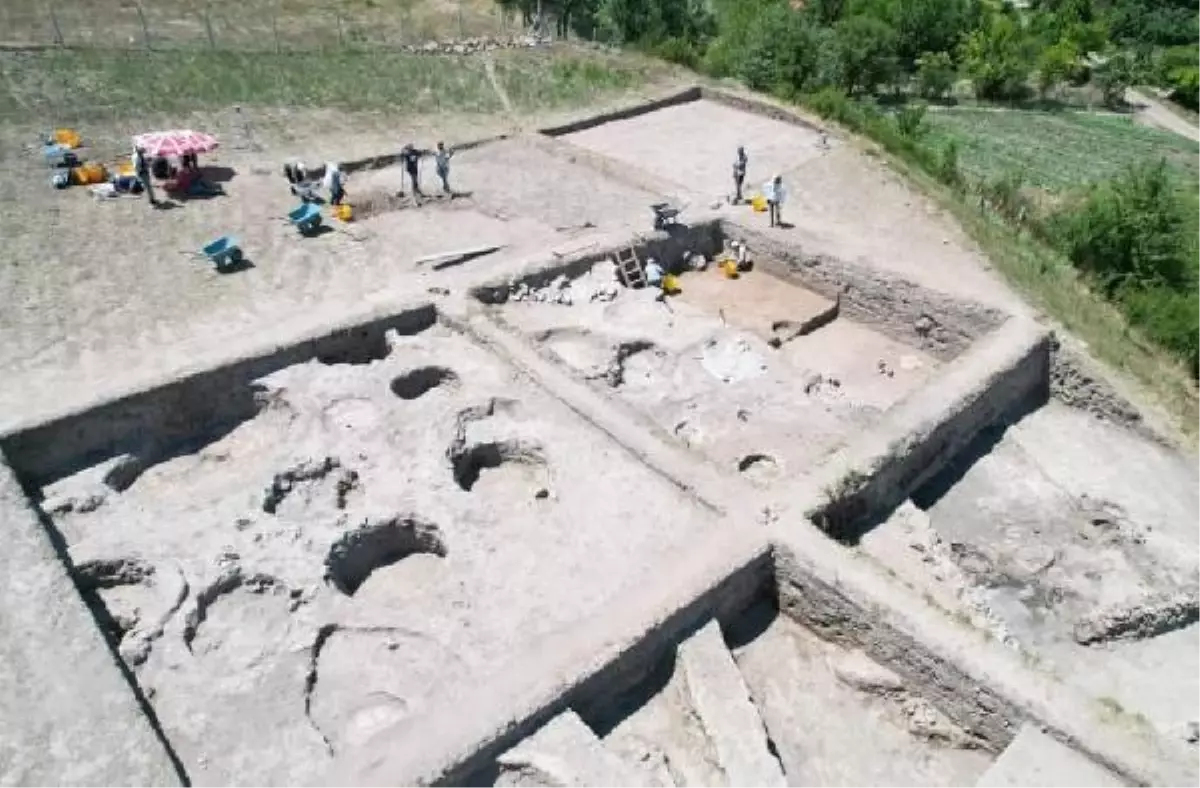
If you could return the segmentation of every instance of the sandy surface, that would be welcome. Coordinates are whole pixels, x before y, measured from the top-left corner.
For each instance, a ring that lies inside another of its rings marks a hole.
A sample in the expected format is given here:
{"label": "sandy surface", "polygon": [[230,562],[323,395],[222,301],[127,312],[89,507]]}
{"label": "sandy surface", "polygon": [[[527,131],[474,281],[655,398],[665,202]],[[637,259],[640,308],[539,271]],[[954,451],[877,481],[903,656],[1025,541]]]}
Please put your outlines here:
{"label": "sandy surface", "polygon": [[[448,682],[466,682],[511,656],[516,632],[526,641],[586,617],[624,584],[715,523],[676,491],[632,462],[620,448],[576,422],[565,408],[518,379],[481,350],[442,329],[399,340],[389,358],[367,365],[325,365],[315,362],[285,369],[264,381],[270,406],[218,442],[150,468],[120,494],[98,481],[99,468],[62,481],[45,491],[76,565],[124,559],[127,566],[152,567],[153,576],[110,580],[100,594],[126,634],[121,646],[196,784],[294,783],[309,778],[333,750],[369,735],[377,726],[420,711],[423,698]],[[367,545],[375,569],[347,594],[331,556],[354,528],[397,518],[418,520],[437,540],[396,563],[389,544]],[[390,385],[395,377],[432,363],[447,365],[446,379],[424,393]],[[289,469],[297,477],[270,513],[264,510],[266,490]],[[455,474],[454,459],[480,447],[484,468]],[[514,459],[488,468],[487,445],[499,443]],[[91,512],[63,512],[69,506],[99,493],[104,502]],[[182,607],[171,610],[181,583],[192,590]]]}

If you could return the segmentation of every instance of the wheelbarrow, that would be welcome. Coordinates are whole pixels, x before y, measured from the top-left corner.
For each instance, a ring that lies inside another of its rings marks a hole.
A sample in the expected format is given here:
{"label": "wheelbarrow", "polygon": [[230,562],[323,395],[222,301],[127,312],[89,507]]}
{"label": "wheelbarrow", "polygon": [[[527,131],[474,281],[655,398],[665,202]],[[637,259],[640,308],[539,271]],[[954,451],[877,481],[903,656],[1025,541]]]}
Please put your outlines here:
{"label": "wheelbarrow", "polygon": [[650,206],[654,214],[654,221],[653,226],[656,231],[664,230],[669,226],[677,224],[681,209],[670,205],[669,203],[657,203]]}
{"label": "wheelbarrow", "polygon": [[236,239],[230,236],[223,236],[205,246],[202,250],[202,254],[214,264],[218,271],[240,264],[244,261],[244,255]]}
{"label": "wheelbarrow", "polygon": [[80,165],[80,161],[77,155],[69,148],[60,144],[55,143],[42,146],[42,155],[48,167],[53,168],[72,168]]}
{"label": "wheelbarrow", "polygon": [[317,205],[307,202],[288,213],[287,218],[297,229],[302,235],[312,235],[322,226],[322,216]]}

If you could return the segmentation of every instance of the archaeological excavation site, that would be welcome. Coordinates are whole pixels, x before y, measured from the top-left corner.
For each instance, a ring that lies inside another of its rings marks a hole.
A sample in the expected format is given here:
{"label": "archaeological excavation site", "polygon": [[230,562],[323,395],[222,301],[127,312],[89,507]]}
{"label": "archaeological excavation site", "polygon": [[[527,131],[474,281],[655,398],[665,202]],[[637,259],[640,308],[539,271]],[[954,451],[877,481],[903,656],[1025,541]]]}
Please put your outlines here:
{"label": "archaeological excavation site", "polygon": [[[357,261],[340,305],[291,320],[301,300],[262,294],[257,329],[126,365],[114,348],[105,385],[64,385],[5,416],[0,496],[10,537],[3,619],[24,634],[4,652],[15,670],[0,728],[2,782],[75,784],[636,786],[851,785],[1196,785],[1199,647],[1196,467],[1074,348],[1021,304],[981,280],[957,285],[944,238],[899,240],[888,233],[913,221],[853,202],[816,209],[803,190],[852,153],[803,119],[737,93],[694,88],[604,114],[465,148],[456,161],[471,198],[417,209],[384,199],[346,234],[313,239],[314,256]],[[756,183],[780,173],[797,187],[780,226],[720,196],[730,151],[745,143]],[[347,163],[359,189],[392,195],[403,179],[394,156]],[[677,205],[678,221],[653,230],[651,204]],[[677,293],[646,284],[649,262],[669,272]],[[479,254],[436,259],[438,249],[475,246]],[[271,248],[302,263],[284,238]]]}

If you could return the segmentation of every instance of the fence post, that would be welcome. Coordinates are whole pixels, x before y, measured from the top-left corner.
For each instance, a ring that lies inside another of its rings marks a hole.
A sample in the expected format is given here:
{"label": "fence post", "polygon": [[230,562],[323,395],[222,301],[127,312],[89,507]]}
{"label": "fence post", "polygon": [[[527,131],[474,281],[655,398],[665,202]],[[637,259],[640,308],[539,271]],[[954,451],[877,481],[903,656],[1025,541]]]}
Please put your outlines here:
{"label": "fence post", "polygon": [[334,10],[337,29],[339,47],[345,49],[345,43],[342,20],[340,10]]}
{"label": "fence post", "polygon": [[137,2],[135,6],[143,30],[144,38],[144,45],[147,50],[151,50],[152,48],[150,33],[144,11],[140,2]]}
{"label": "fence post", "polygon": [[52,4],[49,7],[49,13],[54,32],[54,44],[61,47],[66,45],[55,10]]}
{"label": "fence post", "polygon": [[272,2],[271,7],[271,23],[276,55],[281,53],[281,45],[279,37],[278,24],[278,13],[277,2]]}
{"label": "fence post", "polygon": [[210,49],[216,50],[215,36],[211,22],[211,5],[206,5],[203,12],[203,19],[210,46]]}

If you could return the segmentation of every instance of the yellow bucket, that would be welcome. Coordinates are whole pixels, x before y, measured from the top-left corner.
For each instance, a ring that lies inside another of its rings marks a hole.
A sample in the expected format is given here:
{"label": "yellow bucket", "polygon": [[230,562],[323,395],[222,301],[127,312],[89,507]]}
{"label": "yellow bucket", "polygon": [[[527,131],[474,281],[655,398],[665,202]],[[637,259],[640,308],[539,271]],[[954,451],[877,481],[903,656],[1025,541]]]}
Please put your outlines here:
{"label": "yellow bucket", "polygon": [[344,203],[334,207],[334,214],[337,219],[344,222],[349,222],[352,220],[353,212],[352,207],[348,204]]}
{"label": "yellow bucket", "polygon": [[726,259],[721,262],[720,269],[728,279],[736,279],[739,275],[737,262],[732,259]]}
{"label": "yellow bucket", "polygon": [[53,138],[56,143],[72,149],[80,147],[81,139],[79,134],[73,130],[63,128],[54,130]]}
{"label": "yellow bucket", "polygon": [[754,212],[766,212],[768,208],[767,201],[765,197],[761,195],[756,195],[751,200],[751,207]]}
{"label": "yellow bucket", "polygon": [[94,162],[90,162],[72,169],[71,176],[75,183],[81,185],[97,184],[103,182],[107,176],[103,165]]}
{"label": "yellow bucket", "polygon": [[678,277],[673,274],[667,274],[662,281],[662,289],[666,294],[671,295],[678,294],[681,290]]}
{"label": "yellow bucket", "polygon": [[131,176],[136,174],[135,169],[131,161],[126,160],[117,165],[117,174],[121,176]]}

